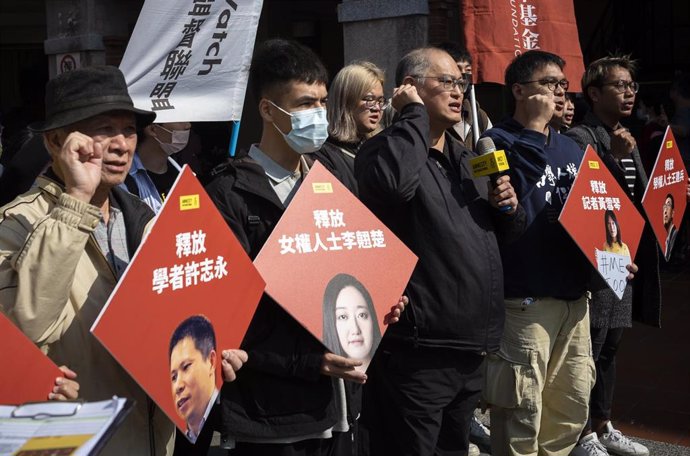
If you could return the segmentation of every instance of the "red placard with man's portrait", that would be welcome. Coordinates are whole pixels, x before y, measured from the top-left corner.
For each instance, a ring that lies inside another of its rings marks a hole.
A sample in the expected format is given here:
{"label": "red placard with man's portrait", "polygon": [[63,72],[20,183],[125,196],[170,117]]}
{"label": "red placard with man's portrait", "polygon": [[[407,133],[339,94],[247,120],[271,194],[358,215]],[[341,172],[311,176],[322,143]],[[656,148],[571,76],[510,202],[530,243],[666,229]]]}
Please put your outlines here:
{"label": "red placard with man's portrait", "polygon": [[679,149],[670,127],[667,127],[654,168],[649,178],[649,182],[643,198],[642,203],[650,223],[666,261],[670,259],[673,248],[686,208],[686,196],[688,177]]}
{"label": "red placard with man's portrait", "polygon": [[645,222],[625,192],[591,146],[588,146],[579,168],[578,173],[560,216],[559,221],[620,300],[624,292],[628,273],[626,267],[634,260]]}
{"label": "red placard with man's portrait", "polygon": [[383,319],[400,297],[413,271],[418,258],[320,163],[315,163],[269,238],[255,260],[255,264],[266,282],[266,291],[299,322],[316,337],[333,353],[362,361],[361,370],[365,370],[375,351],[385,330]]}
{"label": "red placard with man's portrait", "polygon": [[221,386],[221,350],[239,347],[255,311],[265,284],[242,247],[189,167],[185,166],[165,202],[150,233],[140,247],[92,328],[92,332],[156,403],[191,441],[196,441]]}

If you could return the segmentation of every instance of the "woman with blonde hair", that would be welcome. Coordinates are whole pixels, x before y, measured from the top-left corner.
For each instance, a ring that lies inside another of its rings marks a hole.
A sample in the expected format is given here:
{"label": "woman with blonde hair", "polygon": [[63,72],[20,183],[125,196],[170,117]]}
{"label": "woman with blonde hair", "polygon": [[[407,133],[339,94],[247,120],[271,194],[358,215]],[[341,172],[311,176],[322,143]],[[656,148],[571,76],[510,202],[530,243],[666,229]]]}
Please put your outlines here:
{"label": "woman with blonde hair", "polygon": [[362,143],[379,131],[379,126],[386,103],[383,93],[384,75],[383,71],[373,63],[365,61],[357,61],[343,68],[335,77],[330,88],[327,108],[328,128],[329,137],[321,149],[314,154],[316,159],[320,161],[332,172],[355,194],[357,189],[354,173],[354,157]]}

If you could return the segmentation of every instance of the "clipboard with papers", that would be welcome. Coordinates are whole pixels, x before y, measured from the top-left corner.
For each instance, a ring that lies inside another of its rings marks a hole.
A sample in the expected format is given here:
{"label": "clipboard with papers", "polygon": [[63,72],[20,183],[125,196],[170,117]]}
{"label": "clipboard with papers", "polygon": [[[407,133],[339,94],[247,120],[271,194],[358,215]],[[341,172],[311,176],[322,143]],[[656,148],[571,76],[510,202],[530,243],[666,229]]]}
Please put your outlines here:
{"label": "clipboard with papers", "polygon": [[94,402],[72,401],[55,401],[26,403],[18,406],[0,406],[0,455],[23,456],[45,455],[64,456],[78,456],[97,455],[131,410],[134,402],[124,398],[114,397],[109,400]]}

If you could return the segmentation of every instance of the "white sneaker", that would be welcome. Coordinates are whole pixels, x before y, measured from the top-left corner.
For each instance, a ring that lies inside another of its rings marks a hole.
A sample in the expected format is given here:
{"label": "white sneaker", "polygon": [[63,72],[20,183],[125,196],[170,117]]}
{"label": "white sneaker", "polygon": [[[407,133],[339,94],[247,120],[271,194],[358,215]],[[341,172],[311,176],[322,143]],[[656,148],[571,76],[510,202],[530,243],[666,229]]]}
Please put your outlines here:
{"label": "white sneaker", "polygon": [[571,452],[569,456],[608,456],[609,454],[606,449],[598,439],[596,433],[593,432],[581,438]]}
{"label": "white sneaker", "polygon": [[476,444],[470,443],[469,446],[468,452],[468,456],[480,456],[480,451]]}
{"label": "white sneaker", "polygon": [[649,450],[643,445],[635,442],[625,436],[618,430],[614,428],[610,421],[606,425],[606,429],[601,438],[601,442],[611,454],[623,456],[649,456]]}

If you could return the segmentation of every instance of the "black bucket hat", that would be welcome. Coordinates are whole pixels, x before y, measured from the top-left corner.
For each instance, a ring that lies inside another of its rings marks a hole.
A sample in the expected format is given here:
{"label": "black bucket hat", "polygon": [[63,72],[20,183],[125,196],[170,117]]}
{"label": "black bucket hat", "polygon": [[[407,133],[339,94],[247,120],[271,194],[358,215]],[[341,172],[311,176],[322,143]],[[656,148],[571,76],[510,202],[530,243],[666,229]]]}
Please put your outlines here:
{"label": "black bucket hat", "polygon": [[128,92],[126,82],[123,74],[117,67],[109,66],[93,66],[66,72],[49,81],[46,87],[45,105],[46,113],[46,121],[32,123],[29,128],[36,132],[43,132],[63,127],[106,112],[119,110],[132,112],[136,115],[137,127],[142,128],[152,123],[155,119],[156,113],[135,108]]}

